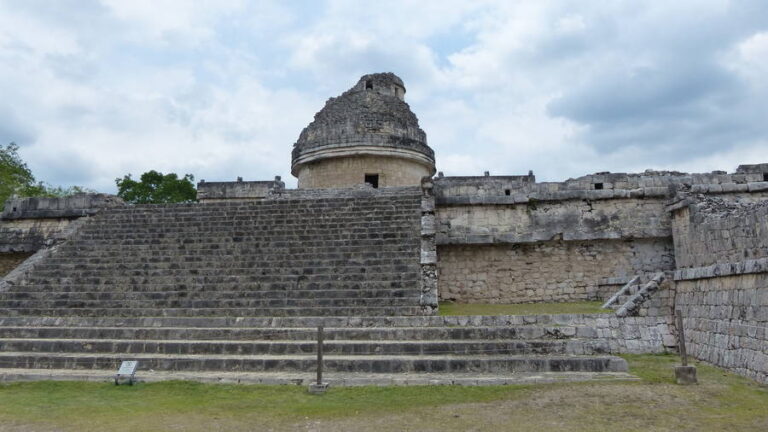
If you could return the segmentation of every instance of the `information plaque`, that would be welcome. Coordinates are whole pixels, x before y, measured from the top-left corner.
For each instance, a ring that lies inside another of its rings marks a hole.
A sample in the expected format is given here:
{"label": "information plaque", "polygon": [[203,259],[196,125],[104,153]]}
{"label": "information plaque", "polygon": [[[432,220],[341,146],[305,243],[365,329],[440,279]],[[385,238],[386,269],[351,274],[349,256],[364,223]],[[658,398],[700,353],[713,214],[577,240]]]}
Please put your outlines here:
{"label": "information plaque", "polygon": [[120,366],[116,375],[115,376],[115,384],[118,385],[121,378],[128,379],[129,385],[133,385],[134,381],[134,376],[138,365],[138,361],[123,361]]}

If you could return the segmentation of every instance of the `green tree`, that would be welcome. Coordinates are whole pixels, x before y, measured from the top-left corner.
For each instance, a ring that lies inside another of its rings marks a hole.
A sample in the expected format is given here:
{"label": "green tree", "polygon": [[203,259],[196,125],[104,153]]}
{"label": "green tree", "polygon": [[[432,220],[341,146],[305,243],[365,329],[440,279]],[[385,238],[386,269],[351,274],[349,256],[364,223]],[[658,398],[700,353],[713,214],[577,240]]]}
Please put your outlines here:
{"label": "green tree", "polygon": [[34,197],[40,190],[40,185],[37,184],[31,171],[23,161],[18,153],[19,146],[12,142],[4,147],[0,146],[0,206],[13,195],[29,196],[31,193]]}
{"label": "green tree", "polygon": [[0,145],[0,209],[7,200],[13,196],[24,197],[65,197],[80,193],[91,193],[95,191],[78,186],[73,186],[66,188],[59,186],[54,186],[41,182],[37,182],[31,171],[18,154],[18,145],[12,142],[4,147]]}
{"label": "green tree", "polygon": [[182,178],[178,178],[177,174],[173,173],[165,174],[153,170],[143,173],[138,182],[132,179],[130,174],[116,180],[116,184],[118,188],[118,196],[127,202],[137,204],[153,204],[170,203],[191,202],[196,200],[196,190],[193,183],[194,179],[193,175],[187,174]]}

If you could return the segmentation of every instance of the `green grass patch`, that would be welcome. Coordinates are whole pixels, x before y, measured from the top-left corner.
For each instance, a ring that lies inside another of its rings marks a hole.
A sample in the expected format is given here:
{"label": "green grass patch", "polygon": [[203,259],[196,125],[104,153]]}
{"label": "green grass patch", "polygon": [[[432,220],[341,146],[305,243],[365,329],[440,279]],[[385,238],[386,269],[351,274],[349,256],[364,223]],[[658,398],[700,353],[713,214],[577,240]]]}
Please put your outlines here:
{"label": "green grass patch", "polygon": [[540,430],[579,431],[609,430],[666,431],[768,431],[768,388],[713,367],[698,365],[700,384],[695,386],[678,386],[673,383],[674,367],[680,360],[673,355],[626,355],[631,371],[642,379],[634,382],[595,382],[483,387],[436,386],[331,388],[327,394],[319,396],[308,395],[304,386],[214,385],[182,381],[118,386],[108,383],[62,382],[33,382],[0,385],[0,430],[41,431],[158,431],[173,430],[196,431],[222,430],[233,431],[269,430],[352,430],[356,431],[407,430],[459,431],[464,430]]}
{"label": "green grass patch", "polygon": [[602,302],[588,302],[559,303],[531,303],[509,304],[464,304],[449,302],[440,303],[439,308],[439,314],[445,316],[468,315],[526,315],[549,314],[586,314],[611,313],[614,311],[602,308]]}

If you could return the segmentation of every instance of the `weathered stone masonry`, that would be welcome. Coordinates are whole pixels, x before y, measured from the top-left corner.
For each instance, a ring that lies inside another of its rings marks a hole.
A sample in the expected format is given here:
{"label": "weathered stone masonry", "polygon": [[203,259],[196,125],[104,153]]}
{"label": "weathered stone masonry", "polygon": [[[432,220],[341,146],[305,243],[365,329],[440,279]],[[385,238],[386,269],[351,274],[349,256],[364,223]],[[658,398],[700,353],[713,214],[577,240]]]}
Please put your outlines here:
{"label": "weathered stone masonry", "polygon": [[661,268],[671,268],[674,264],[671,245],[667,239],[641,239],[635,240],[567,241],[490,245],[442,245],[437,248],[440,261],[440,294],[443,299],[474,303],[514,303],[552,301],[570,301],[595,300],[603,298],[598,291],[598,282],[607,275],[628,276]]}
{"label": "weathered stone masonry", "polygon": [[674,214],[675,248],[678,253],[679,269],[675,272],[676,288],[676,308],[682,312],[689,353],[695,357],[768,384],[768,257],[768,201],[754,204],[737,203],[699,196],[687,199],[669,208]]}
{"label": "weathered stone masonry", "polygon": [[[595,174],[559,183],[536,183],[532,172],[525,176],[440,177],[435,180],[438,227],[438,267],[441,298],[464,302],[569,301],[604,298],[605,294],[599,287],[604,279],[675,270],[671,220],[664,207],[679,185],[686,185],[703,193],[747,201],[759,200],[768,186],[763,180],[762,165],[741,165],[733,175],[722,172],[694,174],[649,171],[639,174]],[[654,307],[654,312],[666,304],[666,300]]]}

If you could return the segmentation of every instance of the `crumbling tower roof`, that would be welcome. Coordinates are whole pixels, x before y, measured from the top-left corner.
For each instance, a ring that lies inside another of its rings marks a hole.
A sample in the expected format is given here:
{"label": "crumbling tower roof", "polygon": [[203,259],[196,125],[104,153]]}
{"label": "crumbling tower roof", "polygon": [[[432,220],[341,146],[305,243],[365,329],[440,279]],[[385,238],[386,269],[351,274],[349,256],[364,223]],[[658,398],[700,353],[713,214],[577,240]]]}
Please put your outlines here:
{"label": "crumbling tower roof", "polygon": [[295,176],[298,165],[330,157],[341,157],[366,154],[398,156],[417,160],[434,167],[434,151],[426,144],[426,133],[419,127],[418,119],[404,100],[405,87],[402,80],[393,73],[376,73],[362,76],[357,84],[339,96],[328,100],[323,108],[315,116],[314,121],[303,130],[294,146],[292,154],[292,171]]}

